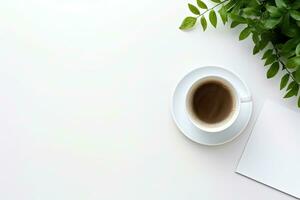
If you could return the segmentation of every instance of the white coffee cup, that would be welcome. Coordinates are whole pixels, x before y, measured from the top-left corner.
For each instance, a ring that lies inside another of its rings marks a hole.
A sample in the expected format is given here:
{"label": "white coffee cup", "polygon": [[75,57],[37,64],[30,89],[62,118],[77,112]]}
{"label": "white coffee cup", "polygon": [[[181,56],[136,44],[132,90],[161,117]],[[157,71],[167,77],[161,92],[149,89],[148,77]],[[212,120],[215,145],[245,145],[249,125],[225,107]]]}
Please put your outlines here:
{"label": "white coffee cup", "polygon": [[[230,127],[236,120],[240,112],[241,107],[241,103],[243,103],[251,101],[251,96],[244,97],[239,94],[237,90],[229,80],[228,80],[224,77],[212,75],[207,75],[209,76],[203,77],[194,82],[189,89],[186,95],[185,101],[186,103],[186,110],[188,117],[192,124],[193,124],[201,130],[206,132],[211,133],[221,132]],[[198,88],[205,83],[209,82],[214,81],[218,82],[223,85],[230,91],[233,103],[232,110],[228,116],[223,120],[217,123],[209,123],[205,122],[198,117],[193,110],[192,102],[193,100],[193,95],[196,89]]]}

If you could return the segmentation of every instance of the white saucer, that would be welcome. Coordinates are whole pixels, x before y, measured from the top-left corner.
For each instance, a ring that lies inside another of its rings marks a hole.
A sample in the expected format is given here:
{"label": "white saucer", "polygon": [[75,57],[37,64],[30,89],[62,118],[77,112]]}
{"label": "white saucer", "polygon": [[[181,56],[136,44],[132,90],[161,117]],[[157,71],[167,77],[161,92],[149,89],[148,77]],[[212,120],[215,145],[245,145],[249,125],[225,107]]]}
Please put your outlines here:
{"label": "white saucer", "polygon": [[211,75],[220,75],[226,77],[234,86],[237,90],[241,96],[251,96],[251,92],[246,85],[237,75],[232,72],[220,67],[209,67],[207,66],[194,69],[182,78],[177,85],[173,94],[171,109],[172,115],[175,122],[178,127],[183,134],[191,140],[204,145],[220,145],[231,141],[238,137],[246,127],[251,117],[252,111],[252,102],[241,103],[241,109],[236,121],[228,128],[222,132],[214,133],[208,133],[200,130],[194,125],[190,122],[186,113],[185,108],[185,95],[190,87],[195,81],[204,76]]}

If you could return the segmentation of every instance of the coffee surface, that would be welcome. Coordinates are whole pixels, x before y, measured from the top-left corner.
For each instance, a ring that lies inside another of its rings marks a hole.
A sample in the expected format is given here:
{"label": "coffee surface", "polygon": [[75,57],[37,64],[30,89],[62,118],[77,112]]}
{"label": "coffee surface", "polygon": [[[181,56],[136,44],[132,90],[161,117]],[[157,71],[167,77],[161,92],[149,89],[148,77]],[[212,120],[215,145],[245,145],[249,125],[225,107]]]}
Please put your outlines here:
{"label": "coffee surface", "polygon": [[231,93],[229,89],[225,85],[220,82],[216,81],[209,81],[196,88],[193,94],[192,101],[192,109],[195,114],[200,120],[210,124],[222,122],[224,120],[231,114],[233,107],[233,98]]}

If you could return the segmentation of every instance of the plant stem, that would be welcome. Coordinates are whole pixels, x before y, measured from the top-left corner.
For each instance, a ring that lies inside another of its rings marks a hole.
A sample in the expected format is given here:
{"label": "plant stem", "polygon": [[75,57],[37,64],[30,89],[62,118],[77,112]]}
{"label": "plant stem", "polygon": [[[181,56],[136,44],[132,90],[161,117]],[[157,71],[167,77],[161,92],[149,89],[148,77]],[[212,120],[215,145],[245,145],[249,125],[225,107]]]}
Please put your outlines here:
{"label": "plant stem", "polygon": [[281,61],[280,56],[277,48],[273,46],[275,51],[278,62],[282,65],[283,69],[286,70],[286,71],[290,76],[293,80],[294,81],[298,84],[299,84],[294,77],[291,71],[287,68],[286,67],[282,60]]}
{"label": "plant stem", "polygon": [[206,10],[201,14],[196,17],[197,18],[201,17],[202,16],[207,12],[211,10],[212,10],[220,5],[225,3],[226,2],[230,0],[225,0],[221,2],[210,8]]}

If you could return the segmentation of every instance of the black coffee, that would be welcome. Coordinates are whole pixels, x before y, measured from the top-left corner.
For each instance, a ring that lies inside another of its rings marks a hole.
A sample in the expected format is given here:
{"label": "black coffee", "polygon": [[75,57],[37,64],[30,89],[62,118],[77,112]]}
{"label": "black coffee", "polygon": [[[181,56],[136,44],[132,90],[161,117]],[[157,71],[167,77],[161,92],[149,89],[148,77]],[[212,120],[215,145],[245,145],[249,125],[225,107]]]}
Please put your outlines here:
{"label": "black coffee", "polygon": [[233,109],[234,103],[233,97],[229,89],[225,85],[220,82],[216,81],[208,81],[196,88],[192,96],[192,108],[194,113],[200,120],[211,124],[220,122],[226,119],[231,113]]}

